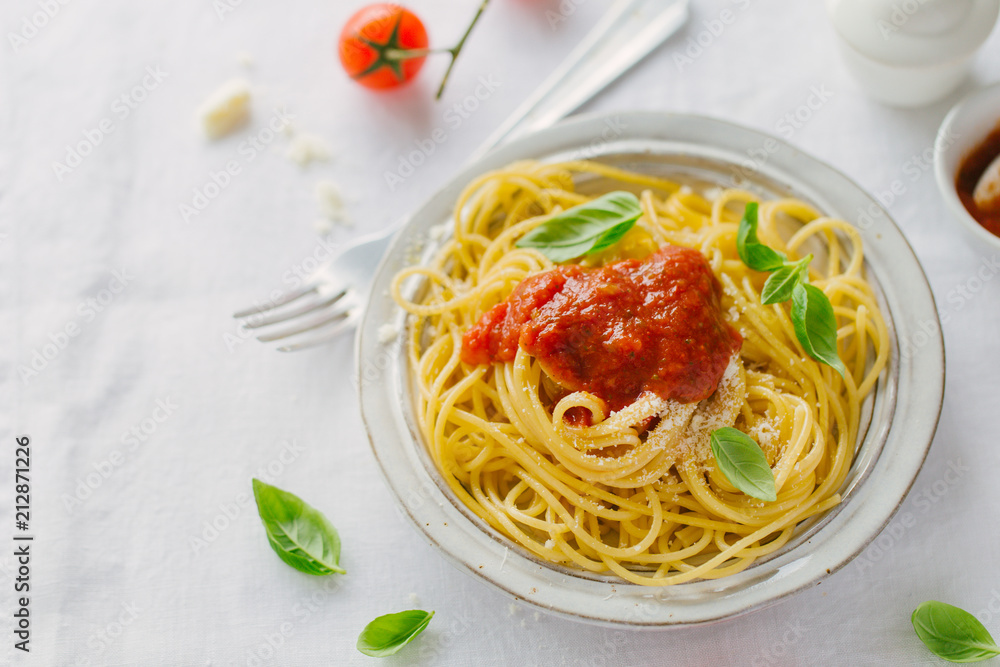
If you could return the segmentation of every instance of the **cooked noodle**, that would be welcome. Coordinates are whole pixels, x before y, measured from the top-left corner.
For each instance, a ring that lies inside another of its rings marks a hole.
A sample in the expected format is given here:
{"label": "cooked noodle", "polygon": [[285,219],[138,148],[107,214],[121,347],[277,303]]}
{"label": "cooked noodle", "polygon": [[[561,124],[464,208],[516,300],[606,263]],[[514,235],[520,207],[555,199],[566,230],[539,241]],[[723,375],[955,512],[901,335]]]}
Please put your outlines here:
{"label": "cooked noodle", "polygon": [[[438,470],[461,501],[491,526],[546,561],[595,572],[611,572],[628,581],[646,585],[667,585],[734,574],[787,543],[800,521],[835,506],[856,449],[863,398],[871,392],[889,355],[888,333],[871,286],[865,279],[860,235],[846,222],[825,217],[805,203],[790,198],[759,203],[759,240],[795,259],[821,247],[827,258],[811,263],[809,278],[832,302],[837,319],[839,355],[848,369],[845,377],[805,355],[796,339],[787,304],[763,306],[759,297],[766,275],[750,271],[739,259],[734,242],[745,203],[758,200],[750,191],[714,188],[714,200],[676,183],[591,162],[548,164],[523,162],[480,177],[466,188],[455,207],[454,234],[428,264],[400,271],[393,284],[393,297],[411,314],[407,349],[416,385],[416,410],[423,438]],[[621,243],[580,263],[598,265],[625,258],[642,258],[668,243],[700,250],[723,287],[722,307],[727,321],[744,337],[714,395],[698,404],[666,401],[648,392],[619,412],[606,416],[604,401],[582,391],[560,396],[538,363],[521,348],[512,362],[474,366],[460,362],[462,336],[485,312],[508,297],[524,277],[553,268],[552,262],[536,250],[515,248],[514,242],[554,213],[596,197],[574,191],[574,176],[607,178],[640,194],[643,215]],[[779,497],[769,504],[740,493],[716,468],[709,444],[709,432],[733,425],[758,441],[774,474]],[[593,426],[569,426],[562,414],[579,405],[593,414]],[[416,303],[403,297],[403,284],[416,275],[424,279]],[[787,220],[798,222],[797,232],[782,235]],[[647,434],[641,425],[658,416],[658,424]]]}

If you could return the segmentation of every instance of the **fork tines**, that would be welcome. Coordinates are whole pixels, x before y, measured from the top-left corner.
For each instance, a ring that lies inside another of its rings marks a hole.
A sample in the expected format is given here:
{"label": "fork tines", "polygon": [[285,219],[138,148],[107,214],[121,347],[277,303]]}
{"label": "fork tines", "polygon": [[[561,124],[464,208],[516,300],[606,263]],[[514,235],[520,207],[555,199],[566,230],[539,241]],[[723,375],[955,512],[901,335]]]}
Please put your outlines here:
{"label": "fork tines", "polygon": [[277,349],[281,351],[293,351],[320,344],[334,338],[353,321],[355,310],[346,298],[350,292],[346,289],[333,290],[318,286],[307,285],[281,295],[273,300],[257,304],[234,314],[235,319],[241,320],[240,324],[247,329],[254,331],[261,342],[269,342],[288,339],[287,344]]}

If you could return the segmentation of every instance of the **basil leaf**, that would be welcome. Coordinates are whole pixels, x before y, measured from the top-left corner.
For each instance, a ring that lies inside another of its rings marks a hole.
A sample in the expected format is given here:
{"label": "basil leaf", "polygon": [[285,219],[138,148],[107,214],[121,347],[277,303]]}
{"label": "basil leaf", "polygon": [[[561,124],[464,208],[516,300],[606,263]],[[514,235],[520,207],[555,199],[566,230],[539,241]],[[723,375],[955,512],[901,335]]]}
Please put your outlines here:
{"label": "basil leaf", "polygon": [[623,191],[615,191],[557,214],[528,233],[516,242],[516,247],[537,249],[554,262],[564,262],[605,249],[618,242],[631,228],[641,215],[641,204],[634,194]]}
{"label": "basil leaf", "polygon": [[357,648],[360,652],[373,657],[385,657],[393,655],[418,636],[428,625],[435,613],[421,610],[410,610],[402,612],[380,616],[369,623],[358,637]]}
{"label": "basil leaf", "polygon": [[917,635],[930,651],[936,655],[949,661],[959,663],[979,662],[1000,655],[1000,650],[987,630],[976,617],[962,609],[948,604],[936,601],[926,601],[918,606],[912,614],[911,621]]}
{"label": "basil leaf", "polygon": [[346,572],[338,564],[341,546],[337,531],[324,515],[296,496],[254,478],[252,484],[258,511],[272,548],[282,560],[296,569],[311,575],[325,575]]}
{"label": "basil leaf", "polygon": [[832,305],[822,290],[812,285],[799,283],[795,286],[792,296],[791,318],[797,338],[809,356],[832,367],[843,376],[847,370],[837,353],[837,324]]}
{"label": "basil leaf", "polygon": [[786,301],[791,297],[795,286],[805,281],[809,264],[813,258],[811,254],[795,263],[787,263],[768,277],[761,294],[762,304],[769,305]]}
{"label": "basil leaf", "polygon": [[760,447],[752,438],[737,429],[730,427],[724,427],[711,432],[710,442],[713,455],[720,470],[732,485],[747,495],[762,500],[773,502],[777,497],[774,476]]}
{"label": "basil leaf", "polygon": [[758,217],[758,203],[751,202],[746,205],[743,217],[740,222],[737,237],[737,248],[739,256],[746,266],[757,271],[771,271],[781,268],[788,258],[782,253],[778,252],[759,242],[757,235]]}

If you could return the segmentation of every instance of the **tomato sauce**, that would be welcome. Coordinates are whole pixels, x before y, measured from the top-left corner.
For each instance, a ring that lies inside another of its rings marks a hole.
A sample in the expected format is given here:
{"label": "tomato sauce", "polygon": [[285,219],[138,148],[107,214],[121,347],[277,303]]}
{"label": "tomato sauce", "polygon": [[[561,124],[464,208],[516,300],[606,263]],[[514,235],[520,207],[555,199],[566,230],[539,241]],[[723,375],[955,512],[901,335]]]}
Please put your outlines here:
{"label": "tomato sauce", "polygon": [[977,205],[974,198],[974,192],[979,179],[990,164],[1000,153],[1000,124],[991,133],[962,160],[956,179],[956,188],[958,196],[969,213],[975,219],[986,229],[995,235],[1000,236],[1000,208],[995,208],[991,210],[984,210]]}
{"label": "tomato sauce", "polygon": [[721,287],[701,252],[678,246],[666,246],[643,261],[625,260],[594,269],[566,265],[525,279],[506,300],[486,313],[464,334],[461,357],[465,363],[476,364],[513,360],[519,346],[536,358],[547,374],[568,391],[585,390],[603,399],[611,410],[620,410],[648,390],[665,399],[694,403],[714,394],[732,354],[741,347],[742,337],[724,320],[721,310]]}

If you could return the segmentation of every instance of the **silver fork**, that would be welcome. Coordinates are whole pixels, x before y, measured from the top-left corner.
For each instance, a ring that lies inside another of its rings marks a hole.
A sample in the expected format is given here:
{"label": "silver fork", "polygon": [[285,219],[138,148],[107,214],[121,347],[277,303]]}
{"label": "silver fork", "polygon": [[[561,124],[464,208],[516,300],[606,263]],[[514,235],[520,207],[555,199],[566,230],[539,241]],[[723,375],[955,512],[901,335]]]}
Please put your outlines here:
{"label": "silver fork", "polygon": [[[469,159],[474,161],[496,146],[516,136],[551,125],[575,110],[641,60],[681,27],[687,19],[689,0],[618,0],[596,26],[551,75]],[[258,333],[261,342],[284,341],[277,350],[287,352],[308,348],[331,340],[357,323],[378,262],[400,224],[379,233],[356,239],[329,262],[310,275],[302,285],[275,298],[255,304],[234,314],[244,327]]]}

